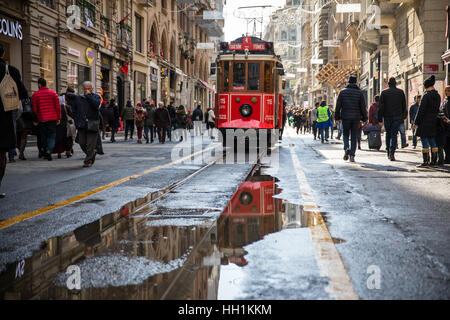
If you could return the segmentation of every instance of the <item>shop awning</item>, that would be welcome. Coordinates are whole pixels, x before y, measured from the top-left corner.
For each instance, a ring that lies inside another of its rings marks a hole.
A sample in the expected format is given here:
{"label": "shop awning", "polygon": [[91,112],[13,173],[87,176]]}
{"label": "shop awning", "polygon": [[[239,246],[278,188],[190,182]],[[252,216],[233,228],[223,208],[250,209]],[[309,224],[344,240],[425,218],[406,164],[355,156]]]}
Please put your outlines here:
{"label": "shop awning", "polygon": [[200,79],[199,80],[201,83],[203,85],[210,91],[214,93],[215,91],[213,87],[206,82]]}
{"label": "shop awning", "polygon": [[322,68],[316,76],[317,80],[321,83],[327,82],[336,88],[340,84],[345,84],[347,81],[350,75],[355,74],[359,71],[357,66],[335,67],[333,64],[329,63],[324,67]]}

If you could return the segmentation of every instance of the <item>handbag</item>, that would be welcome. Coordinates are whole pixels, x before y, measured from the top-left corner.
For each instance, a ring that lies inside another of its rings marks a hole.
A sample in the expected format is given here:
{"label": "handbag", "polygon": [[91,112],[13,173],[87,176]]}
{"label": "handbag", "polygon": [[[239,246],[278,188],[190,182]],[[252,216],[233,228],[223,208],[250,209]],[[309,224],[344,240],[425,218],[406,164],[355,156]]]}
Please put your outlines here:
{"label": "handbag", "polygon": [[99,132],[100,120],[93,120],[87,119],[86,121],[86,125],[87,131],[91,132],[95,132],[95,133]]}
{"label": "handbag", "polygon": [[31,100],[30,98],[26,98],[21,101],[23,110],[22,115],[26,120],[36,120],[35,114],[33,109],[32,107]]}

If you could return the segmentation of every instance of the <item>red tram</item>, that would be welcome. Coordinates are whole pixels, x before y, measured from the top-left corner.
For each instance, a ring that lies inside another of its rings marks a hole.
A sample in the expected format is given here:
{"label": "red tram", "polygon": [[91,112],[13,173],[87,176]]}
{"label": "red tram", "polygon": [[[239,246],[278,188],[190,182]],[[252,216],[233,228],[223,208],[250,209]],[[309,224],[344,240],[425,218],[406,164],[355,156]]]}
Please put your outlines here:
{"label": "red tram", "polygon": [[283,82],[281,78],[284,72],[280,57],[275,55],[272,42],[267,42],[255,37],[241,37],[229,43],[225,42],[220,43],[220,52],[216,60],[218,88],[216,98],[216,128],[220,129],[225,146],[225,134],[227,129],[235,130],[240,129],[256,129],[258,137],[261,130],[270,130],[267,135],[274,134],[274,129],[281,129],[282,125],[283,105],[283,98],[282,93]]}

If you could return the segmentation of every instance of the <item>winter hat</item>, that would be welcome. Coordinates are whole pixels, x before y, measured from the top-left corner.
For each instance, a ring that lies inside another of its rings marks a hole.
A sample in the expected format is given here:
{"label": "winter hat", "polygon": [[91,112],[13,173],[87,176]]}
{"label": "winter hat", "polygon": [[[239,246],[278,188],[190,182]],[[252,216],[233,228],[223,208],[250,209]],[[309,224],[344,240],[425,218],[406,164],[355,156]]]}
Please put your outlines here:
{"label": "winter hat", "polygon": [[349,78],[349,81],[347,81],[351,84],[356,84],[357,82],[357,76],[353,75],[352,74]]}
{"label": "winter hat", "polygon": [[143,105],[141,103],[137,103],[137,106],[140,107]]}
{"label": "winter hat", "polygon": [[424,85],[425,89],[430,87],[434,86],[435,82],[435,76],[433,75],[431,76],[427,79],[424,81]]}

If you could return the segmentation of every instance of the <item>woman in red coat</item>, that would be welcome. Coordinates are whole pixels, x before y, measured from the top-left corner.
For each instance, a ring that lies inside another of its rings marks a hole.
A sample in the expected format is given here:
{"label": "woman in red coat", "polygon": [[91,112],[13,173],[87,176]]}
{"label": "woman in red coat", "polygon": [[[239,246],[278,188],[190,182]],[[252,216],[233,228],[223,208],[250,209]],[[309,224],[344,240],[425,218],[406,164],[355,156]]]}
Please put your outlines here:
{"label": "woman in red coat", "polygon": [[375,99],[375,102],[371,104],[370,108],[369,109],[369,118],[368,118],[370,126],[371,125],[378,125],[377,113],[379,106],[379,99],[380,99],[379,95],[376,95],[374,99]]}

